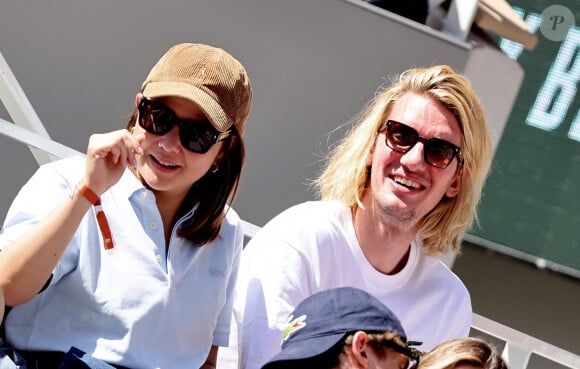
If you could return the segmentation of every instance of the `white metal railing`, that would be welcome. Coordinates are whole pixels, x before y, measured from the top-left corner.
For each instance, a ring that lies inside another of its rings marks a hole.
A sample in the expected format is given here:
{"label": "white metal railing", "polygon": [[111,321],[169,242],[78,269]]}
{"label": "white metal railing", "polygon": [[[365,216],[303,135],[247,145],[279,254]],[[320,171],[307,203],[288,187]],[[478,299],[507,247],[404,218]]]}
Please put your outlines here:
{"label": "white metal railing", "polygon": [[[11,117],[15,125],[26,128],[44,138],[50,138],[44,126],[32,106],[11,70],[8,64],[0,51],[0,99]],[[29,146],[33,155],[39,164],[47,163],[55,159],[46,151],[35,149],[34,146]]]}
{"label": "white metal railing", "polygon": [[568,368],[580,369],[580,356],[567,351],[541,340],[482,316],[474,313],[473,315],[472,328],[479,331],[496,338],[505,343],[502,355],[508,363],[510,369],[521,369],[528,368],[532,355],[534,354]]}
{"label": "white metal railing", "polygon": [[[57,159],[84,154],[50,139],[45,129],[0,53],[0,98],[10,115],[14,120],[14,124],[0,118],[0,134],[27,145],[31,150],[39,165]],[[472,328],[496,338],[505,343],[502,355],[511,369],[529,369],[530,358],[535,354],[564,367],[575,369],[580,369],[580,356],[550,344],[475,313],[473,317]],[[245,236],[250,238],[254,236],[260,227],[242,219]]]}

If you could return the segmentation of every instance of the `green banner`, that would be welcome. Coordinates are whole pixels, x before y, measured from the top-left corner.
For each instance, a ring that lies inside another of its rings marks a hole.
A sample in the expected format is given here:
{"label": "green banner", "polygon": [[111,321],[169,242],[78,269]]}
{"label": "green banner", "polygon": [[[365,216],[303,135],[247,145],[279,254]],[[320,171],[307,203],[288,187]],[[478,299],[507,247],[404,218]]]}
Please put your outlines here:
{"label": "green banner", "polygon": [[580,11],[580,0],[562,0],[556,5],[551,1],[537,1],[509,0],[512,6],[539,38],[538,46],[532,51],[525,50],[520,44],[500,38],[498,43],[504,52],[521,65],[525,72],[525,77],[497,150],[490,176],[487,181],[479,210],[480,227],[475,227],[470,233],[476,236],[513,249],[580,271],[580,99],[578,92],[580,77]]}

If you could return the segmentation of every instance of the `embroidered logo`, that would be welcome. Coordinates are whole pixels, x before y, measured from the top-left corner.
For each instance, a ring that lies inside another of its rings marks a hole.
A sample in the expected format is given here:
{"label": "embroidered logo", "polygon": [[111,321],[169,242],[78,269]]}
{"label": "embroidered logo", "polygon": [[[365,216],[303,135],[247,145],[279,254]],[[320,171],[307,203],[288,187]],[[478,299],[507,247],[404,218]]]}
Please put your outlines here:
{"label": "embroidered logo", "polygon": [[202,65],[200,71],[202,76],[205,76],[206,70],[206,65],[204,65],[206,64]]}
{"label": "embroidered logo", "polygon": [[290,335],[303,328],[307,325],[305,321],[307,317],[306,315],[302,315],[294,319],[292,314],[291,316],[290,314],[286,328],[282,331],[282,342],[286,341],[289,337]]}

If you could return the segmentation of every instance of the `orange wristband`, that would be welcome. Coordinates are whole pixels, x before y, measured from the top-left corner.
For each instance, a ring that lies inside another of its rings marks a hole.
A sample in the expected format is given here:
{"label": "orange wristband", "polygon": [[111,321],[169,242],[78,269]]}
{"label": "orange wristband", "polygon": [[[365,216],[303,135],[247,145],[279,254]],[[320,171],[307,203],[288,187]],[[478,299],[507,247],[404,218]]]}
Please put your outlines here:
{"label": "orange wristband", "polygon": [[101,232],[103,239],[105,251],[114,248],[114,243],[109,225],[99,200],[98,204],[95,205],[96,214],[97,222]]}
{"label": "orange wristband", "polygon": [[96,213],[97,222],[103,238],[104,246],[105,250],[109,250],[114,248],[114,243],[111,232],[108,222],[101,205],[101,201],[99,196],[85,184],[81,184],[81,182],[78,183],[77,188],[79,193],[84,197],[94,206]]}
{"label": "orange wristband", "polygon": [[78,192],[90,202],[91,204],[96,205],[98,204],[100,200],[98,195],[93,191],[85,184],[80,185],[80,182],[78,187],[77,185]]}

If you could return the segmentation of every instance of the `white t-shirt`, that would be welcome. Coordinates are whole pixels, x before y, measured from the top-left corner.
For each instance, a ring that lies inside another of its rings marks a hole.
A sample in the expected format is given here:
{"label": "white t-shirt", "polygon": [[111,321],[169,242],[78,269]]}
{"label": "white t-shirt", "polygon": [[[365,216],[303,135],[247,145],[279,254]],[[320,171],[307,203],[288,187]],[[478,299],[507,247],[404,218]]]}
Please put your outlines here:
{"label": "white t-shirt", "polygon": [[237,341],[232,334],[230,341],[231,347],[220,349],[219,368],[235,368],[258,369],[275,354],[280,351],[282,330],[290,313],[304,298],[318,291],[345,286],[356,287],[367,291],[377,297],[400,318],[409,340],[424,342],[418,349],[428,350],[446,339],[468,336],[472,315],[469,293],[459,278],[437,258],[426,255],[416,241],[412,243],[408,261],[404,269],[394,275],[386,275],[379,272],[368,262],[360,247],[355,234],[350,208],[337,202],[313,201],[294,206],[281,213],[262,228],[250,242],[242,253],[240,271],[234,304],[234,317],[237,324]]}

